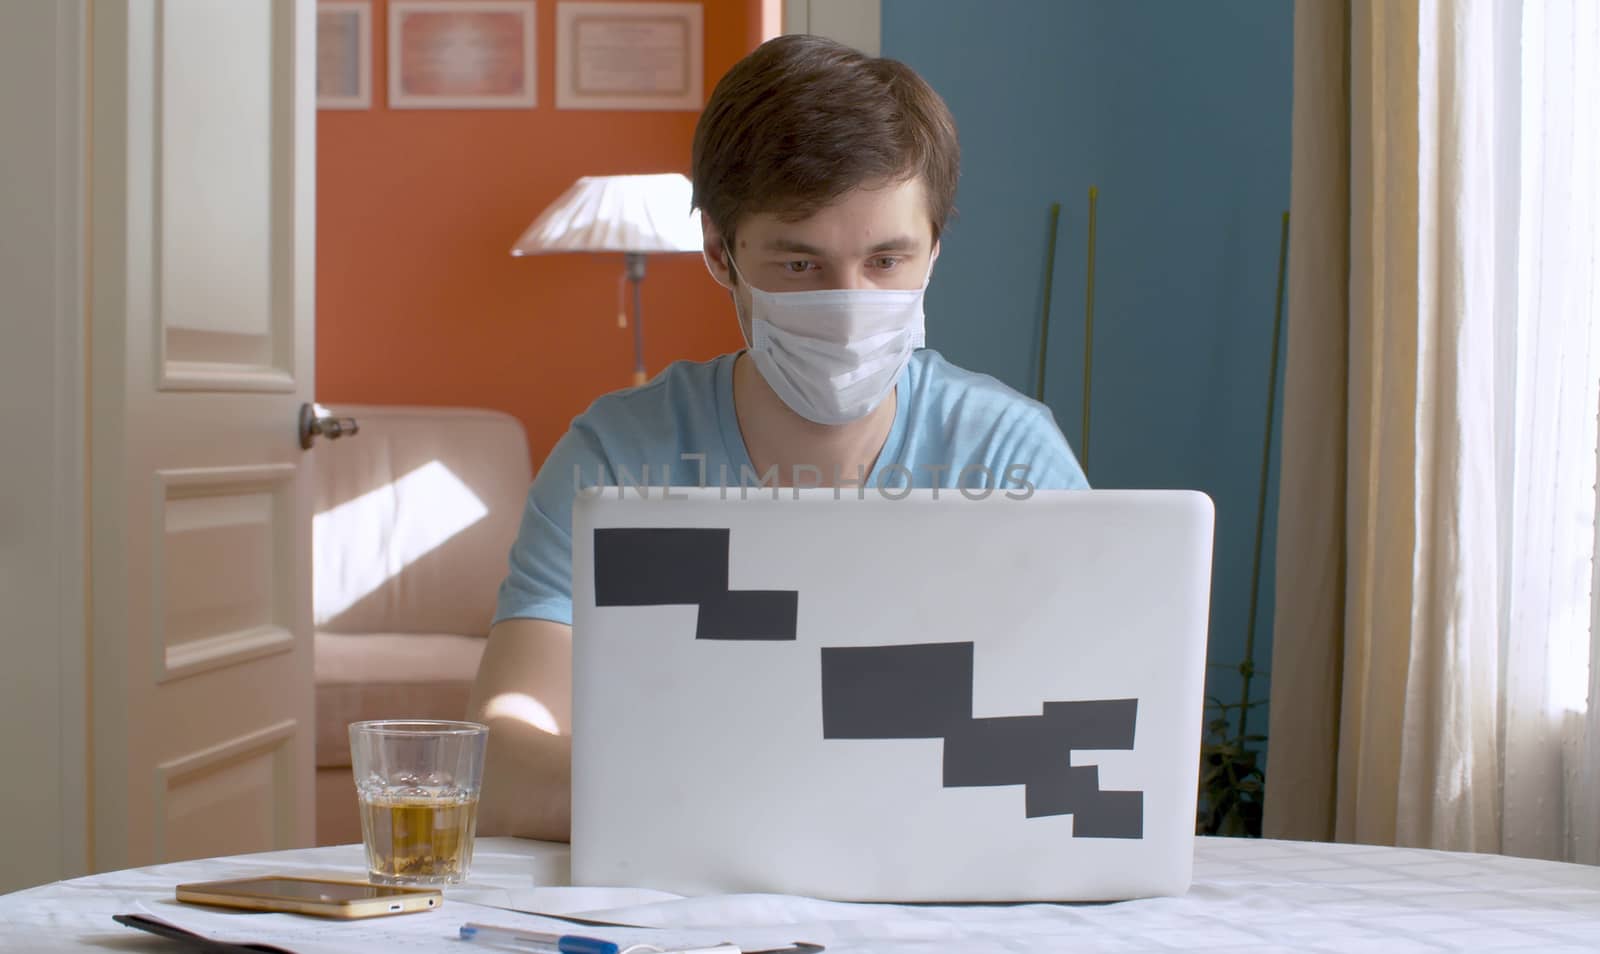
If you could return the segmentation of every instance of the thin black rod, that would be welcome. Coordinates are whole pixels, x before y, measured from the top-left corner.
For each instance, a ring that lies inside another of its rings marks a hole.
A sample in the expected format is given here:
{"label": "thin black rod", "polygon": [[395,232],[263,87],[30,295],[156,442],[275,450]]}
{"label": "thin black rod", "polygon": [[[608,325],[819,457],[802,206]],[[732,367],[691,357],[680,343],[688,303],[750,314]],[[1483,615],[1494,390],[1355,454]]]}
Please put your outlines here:
{"label": "thin black rod", "polygon": [[1043,299],[1043,310],[1037,359],[1037,371],[1035,389],[1035,399],[1043,402],[1048,348],[1048,338],[1053,287],[1053,278],[1060,207],[1060,203],[1052,203],[1050,211],[1050,224],[1048,242],[1047,263]]}
{"label": "thin black rod", "polygon": [[1282,216],[1276,297],[1265,426],[1258,492],[1251,589],[1248,612],[1244,662],[1242,675],[1239,735],[1241,741],[1247,734],[1248,715],[1251,707],[1250,688],[1254,670],[1254,648],[1264,541],[1264,529],[1272,448],[1279,368],[1279,354],[1283,322],[1283,301],[1285,288],[1290,216],[1286,210]]}

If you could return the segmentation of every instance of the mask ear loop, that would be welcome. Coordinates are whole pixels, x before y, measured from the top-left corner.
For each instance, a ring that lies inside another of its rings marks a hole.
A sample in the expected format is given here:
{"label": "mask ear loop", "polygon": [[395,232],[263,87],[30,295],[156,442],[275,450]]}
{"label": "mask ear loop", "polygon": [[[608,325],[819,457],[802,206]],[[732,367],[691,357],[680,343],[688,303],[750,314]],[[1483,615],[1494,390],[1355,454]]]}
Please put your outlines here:
{"label": "mask ear loop", "polygon": [[743,277],[737,266],[732,253],[725,240],[722,244],[730,272],[734,277],[737,283],[741,283],[748,284]]}
{"label": "mask ear loop", "polygon": [[[741,334],[741,338],[745,343],[746,351],[753,355],[755,350],[752,339],[754,330],[754,315],[750,315],[751,329],[750,333],[746,334],[743,321],[738,320],[737,311],[737,294],[735,291],[736,318]],[[735,277],[737,283],[750,287],[739,271],[730,248],[724,239],[722,244],[730,273]]]}

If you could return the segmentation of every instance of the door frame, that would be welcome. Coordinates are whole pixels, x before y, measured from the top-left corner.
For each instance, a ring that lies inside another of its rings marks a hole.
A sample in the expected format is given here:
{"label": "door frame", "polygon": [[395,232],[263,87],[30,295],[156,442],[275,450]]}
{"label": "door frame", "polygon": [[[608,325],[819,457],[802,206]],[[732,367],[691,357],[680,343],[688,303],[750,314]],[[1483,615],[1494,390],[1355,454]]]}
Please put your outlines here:
{"label": "door frame", "polygon": [[[6,492],[17,494],[36,518],[19,549],[40,555],[29,567],[29,590],[7,608],[6,664],[35,692],[16,697],[0,692],[0,725],[27,727],[28,737],[8,745],[52,768],[29,780],[35,797],[41,790],[59,806],[46,831],[8,832],[5,839],[34,837],[25,853],[0,850],[0,891],[82,875],[92,871],[88,745],[87,505],[88,309],[86,258],[88,77],[87,63],[88,0],[8,0],[0,6],[0,35],[19,38],[21,55],[0,57],[0,82],[38,95],[11,99],[7,127],[53,128],[54,136],[18,136],[9,145],[31,170],[18,193],[34,216],[0,216],[0,235],[14,230],[4,245],[21,253],[10,264],[24,280],[0,283],[21,292],[0,298],[0,309],[17,322],[49,323],[48,334],[12,336],[9,346],[26,349],[19,356],[30,415],[21,433],[4,435],[10,451],[48,459],[45,471],[7,475]],[[0,786],[0,808],[11,818],[16,789]],[[55,698],[54,706],[37,704],[41,696]],[[25,281],[27,275],[50,276],[44,281]]]}
{"label": "door frame", "polygon": [[806,33],[824,36],[854,47],[871,56],[881,56],[881,0],[783,0],[783,32],[787,34]]}

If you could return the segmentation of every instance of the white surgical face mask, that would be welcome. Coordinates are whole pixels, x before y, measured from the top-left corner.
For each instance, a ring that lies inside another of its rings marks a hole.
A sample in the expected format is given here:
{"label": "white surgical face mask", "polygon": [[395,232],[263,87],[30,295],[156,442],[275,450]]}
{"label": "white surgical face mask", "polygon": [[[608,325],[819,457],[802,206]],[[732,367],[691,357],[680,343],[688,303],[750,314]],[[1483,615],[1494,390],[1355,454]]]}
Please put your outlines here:
{"label": "white surgical face mask", "polygon": [[731,252],[726,250],[730,267],[751,292],[750,352],[765,381],[795,413],[818,424],[835,425],[858,420],[876,408],[896,384],[913,351],[925,344],[923,302],[932,268],[919,289],[835,289],[773,293],[755,288],[739,273]]}

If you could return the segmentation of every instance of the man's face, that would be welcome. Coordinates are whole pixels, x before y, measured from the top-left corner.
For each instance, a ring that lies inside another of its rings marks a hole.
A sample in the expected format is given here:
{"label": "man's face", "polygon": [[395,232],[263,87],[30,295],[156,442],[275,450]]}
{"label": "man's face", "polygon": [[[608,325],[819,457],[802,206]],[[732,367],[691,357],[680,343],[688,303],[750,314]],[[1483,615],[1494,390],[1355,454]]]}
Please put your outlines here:
{"label": "man's face", "polygon": [[714,277],[734,294],[741,322],[748,341],[751,298],[746,282],[768,293],[830,289],[912,289],[921,288],[937,253],[921,180],[914,179],[884,186],[858,188],[804,220],[789,222],[769,212],[745,217],[738,225],[733,252],[741,283],[730,272],[723,246],[724,236],[704,219],[705,258]]}

